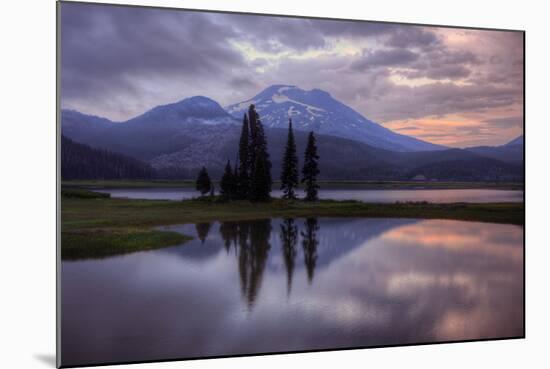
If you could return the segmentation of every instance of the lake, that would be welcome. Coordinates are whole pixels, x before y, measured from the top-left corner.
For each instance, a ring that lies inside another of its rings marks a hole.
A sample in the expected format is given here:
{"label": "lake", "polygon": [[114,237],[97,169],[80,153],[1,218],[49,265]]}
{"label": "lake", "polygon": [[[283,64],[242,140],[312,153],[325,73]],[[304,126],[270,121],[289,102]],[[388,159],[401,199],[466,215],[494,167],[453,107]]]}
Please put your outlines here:
{"label": "lake", "polygon": [[[523,202],[523,190],[477,189],[410,189],[396,190],[348,189],[321,189],[318,196],[322,199],[345,200],[356,200],[365,202],[388,203],[415,201],[424,201],[435,203],[470,202],[475,203],[506,202]],[[106,189],[92,189],[98,192],[108,193],[115,198],[145,199],[156,200],[175,200],[190,199],[200,194],[192,188],[124,188]],[[272,191],[272,197],[282,197],[282,191]],[[303,196],[303,191],[298,191],[298,196]]]}
{"label": "lake", "polygon": [[522,336],[524,331],[523,308],[523,226],[442,220],[338,218],[300,218],[193,224],[158,227],[194,236],[194,240],[178,246],[105,258],[61,262],[62,350],[63,365],[170,359],[209,356],[388,345]]}

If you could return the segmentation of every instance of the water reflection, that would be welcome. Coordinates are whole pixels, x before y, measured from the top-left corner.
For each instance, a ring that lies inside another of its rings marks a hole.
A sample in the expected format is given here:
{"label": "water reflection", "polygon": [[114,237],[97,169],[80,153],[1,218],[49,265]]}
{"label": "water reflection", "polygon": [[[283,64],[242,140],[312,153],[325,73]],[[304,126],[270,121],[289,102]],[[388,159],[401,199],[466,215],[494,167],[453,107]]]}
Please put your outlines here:
{"label": "water reflection", "polygon": [[518,226],[439,220],[333,218],[308,219],[298,218],[171,226],[165,228],[191,235],[197,234],[197,238],[180,246],[96,260],[62,262],[62,349],[64,365],[269,352],[521,336],[523,331],[523,228]]}
{"label": "water reflection", "polygon": [[[323,185],[319,192],[320,199],[345,200],[354,200],[366,202],[387,203],[414,201],[425,201],[433,203],[468,202],[480,203],[489,202],[523,202],[523,191],[519,190],[484,189],[370,189],[344,188],[328,188]],[[93,189],[99,192],[108,193],[115,198],[145,199],[156,200],[168,200],[179,201],[183,199],[190,199],[198,196],[197,191],[191,188],[120,188],[116,189]],[[282,195],[282,190],[274,190],[271,195],[279,199]]]}
{"label": "water reflection", "polygon": [[[243,297],[249,309],[252,308],[261,287],[262,278],[271,246],[270,241],[272,229],[271,220],[256,220],[254,221],[230,222],[220,222],[219,231],[228,254],[233,246],[237,258],[241,291]],[[318,222],[316,218],[307,218],[304,222],[303,231],[299,232],[294,218],[286,218],[281,221],[279,234],[281,247],[286,274],[287,295],[290,295],[297,252],[296,248],[300,235],[303,254],[303,258],[309,283],[313,282],[317,258],[317,248],[319,241],[317,240]],[[200,238],[204,243],[204,237]]]}
{"label": "water reflection", "polygon": [[319,229],[318,223],[316,218],[307,218],[305,224],[305,230],[301,232],[302,239],[302,245],[304,253],[304,263],[306,267],[309,284],[313,280],[317,257],[317,250],[318,242],[316,234]]}
{"label": "water reflection", "polygon": [[291,290],[292,286],[292,281],[295,264],[296,254],[296,246],[298,239],[298,231],[297,227],[294,223],[294,219],[288,218],[284,219],[280,227],[281,228],[280,235],[282,245],[283,257],[284,262],[286,271],[287,279],[287,295],[290,295]]}
{"label": "water reflection", "polygon": [[249,309],[253,306],[262,283],[263,274],[268,254],[271,247],[269,240],[271,229],[271,220],[259,220],[257,221],[243,222],[239,230],[239,247],[238,258],[239,272],[241,284],[241,290]]}
{"label": "water reflection", "polygon": [[236,253],[238,249],[237,247],[238,245],[239,233],[239,223],[232,221],[220,222],[219,232],[224,242],[224,246],[228,254],[233,246]]}
{"label": "water reflection", "polygon": [[200,239],[203,245],[205,241],[207,236],[210,231],[212,224],[208,222],[204,223],[197,223],[195,226],[198,239]]}

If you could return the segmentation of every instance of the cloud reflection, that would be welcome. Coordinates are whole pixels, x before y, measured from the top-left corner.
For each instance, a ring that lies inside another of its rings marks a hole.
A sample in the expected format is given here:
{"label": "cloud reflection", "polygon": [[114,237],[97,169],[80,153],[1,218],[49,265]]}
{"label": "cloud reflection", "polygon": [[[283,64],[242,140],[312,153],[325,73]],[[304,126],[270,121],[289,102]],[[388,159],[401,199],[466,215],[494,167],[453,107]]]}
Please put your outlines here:
{"label": "cloud reflection", "polygon": [[[523,332],[523,291],[522,228],[517,226],[432,220],[370,219],[303,219],[212,224],[203,241],[196,239],[182,246],[98,260],[62,262],[63,306],[63,351],[65,365],[124,360],[142,360],[283,351],[521,336]],[[194,224],[170,228],[187,233],[195,232]]]}

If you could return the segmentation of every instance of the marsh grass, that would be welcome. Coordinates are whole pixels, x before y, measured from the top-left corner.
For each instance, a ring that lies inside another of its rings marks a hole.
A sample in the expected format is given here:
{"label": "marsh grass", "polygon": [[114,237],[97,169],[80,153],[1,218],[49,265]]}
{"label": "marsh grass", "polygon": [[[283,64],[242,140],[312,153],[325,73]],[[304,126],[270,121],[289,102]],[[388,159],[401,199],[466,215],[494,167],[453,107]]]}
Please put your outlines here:
{"label": "marsh grass", "polygon": [[183,243],[192,238],[173,232],[150,230],[128,229],[120,228],[118,229],[95,229],[87,230],[62,232],[62,236],[61,240],[62,244],[61,252],[63,260],[73,260],[93,258],[101,258],[133,252],[151,250]]}
{"label": "marsh grass", "polygon": [[274,199],[267,203],[251,203],[247,201],[219,202],[214,198],[210,199],[175,201],[120,199],[83,199],[70,198],[62,200],[62,227],[64,231],[78,229],[105,227],[148,227],[157,225],[199,222],[221,220],[240,220],[279,217],[358,217],[431,218],[463,220],[499,223],[524,224],[524,203],[452,203],[448,204],[418,203],[366,203],[355,201],[322,200],[317,202],[290,201],[279,199]]}
{"label": "marsh grass", "polygon": [[87,199],[110,198],[110,193],[101,193],[88,190],[79,188],[62,188],[61,193],[62,198],[74,198]]}
{"label": "marsh grass", "polygon": [[424,202],[392,203],[365,203],[357,201],[346,201],[324,200],[313,202],[305,202],[298,200],[273,199],[267,203],[253,203],[246,201],[237,201],[223,202],[217,197],[207,196],[199,199],[178,201],[143,200],[94,197],[63,197],[61,204],[62,212],[62,227],[61,250],[63,259],[98,258],[119,254],[180,244],[191,238],[177,233],[153,230],[154,226],[185,223],[196,223],[217,221],[261,219],[283,217],[342,217],[446,219],[524,225],[524,203],[465,203],[435,204]]}

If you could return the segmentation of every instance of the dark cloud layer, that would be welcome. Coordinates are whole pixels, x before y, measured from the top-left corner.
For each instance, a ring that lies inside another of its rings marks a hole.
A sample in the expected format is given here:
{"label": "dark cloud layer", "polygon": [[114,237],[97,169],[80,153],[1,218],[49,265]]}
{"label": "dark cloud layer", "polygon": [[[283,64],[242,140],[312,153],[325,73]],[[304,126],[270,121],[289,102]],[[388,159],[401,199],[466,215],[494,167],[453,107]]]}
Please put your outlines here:
{"label": "dark cloud layer", "polygon": [[62,106],[118,120],[126,119],[156,105],[199,94],[209,96],[224,104],[246,100],[271,84],[287,83],[306,88],[322,88],[371,119],[384,123],[408,120],[406,127],[414,127],[413,119],[477,113],[480,126],[506,132],[501,141],[521,129],[522,119],[506,120],[521,115],[523,92],[523,41],[520,33],[459,30],[380,23],[224,14],[129,7],[62,3],[61,8],[61,54]]}
{"label": "dark cloud layer", "polygon": [[137,89],[135,78],[154,77],[161,75],[168,76],[175,74],[197,75],[212,75],[223,72],[227,67],[241,65],[243,61],[242,56],[223,41],[231,35],[231,28],[216,25],[208,16],[197,13],[188,13],[125,7],[97,6],[90,6],[63,4],[62,27],[62,85],[64,97],[91,97],[99,92],[105,94],[127,90],[133,91]]}
{"label": "dark cloud layer", "polygon": [[401,48],[413,47],[417,47],[425,49],[433,47],[442,44],[435,34],[424,29],[425,28],[411,26],[406,28],[400,27],[396,27],[390,36],[387,43],[389,46]]}
{"label": "dark cloud layer", "polygon": [[352,68],[359,71],[371,68],[389,66],[403,66],[415,61],[419,58],[418,54],[406,49],[391,49],[387,50],[381,50],[373,51],[363,50],[363,57],[352,64]]}

